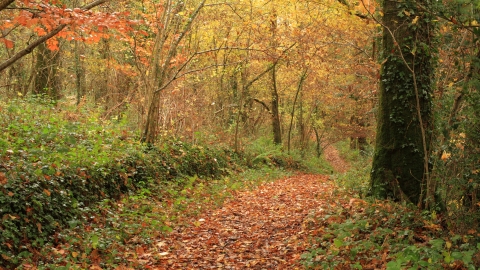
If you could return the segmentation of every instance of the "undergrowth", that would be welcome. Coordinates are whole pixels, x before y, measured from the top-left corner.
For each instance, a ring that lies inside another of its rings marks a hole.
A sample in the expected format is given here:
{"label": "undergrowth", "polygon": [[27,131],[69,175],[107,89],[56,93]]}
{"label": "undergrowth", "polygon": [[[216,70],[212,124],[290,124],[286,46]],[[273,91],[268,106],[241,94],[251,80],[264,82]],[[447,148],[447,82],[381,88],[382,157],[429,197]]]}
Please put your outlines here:
{"label": "undergrowth", "polygon": [[292,150],[290,154],[286,152],[281,145],[276,145],[272,143],[272,139],[264,136],[254,140],[245,146],[246,161],[251,167],[267,165],[268,166],[273,166],[282,167],[312,173],[324,173],[332,171],[330,164],[325,160],[323,156],[319,157],[316,157],[315,149],[311,149],[305,153],[302,154],[300,150]]}
{"label": "undergrowth", "polygon": [[442,227],[441,216],[423,214],[413,209],[389,202],[382,202],[368,203],[364,201],[351,201],[350,205],[345,207],[344,212],[318,216],[314,226],[318,227],[318,236],[312,239],[312,248],[301,256],[303,264],[307,269],[385,269],[390,270],[413,269],[478,269],[480,258],[478,236],[474,233],[463,235],[454,234]]}
{"label": "undergrowth", "polygon": [[[317,232],[312,235],[311,249],[302,255],[302,263],[308,269],[385,269],[390,270],[413,269],[477,269],[480,265],[480,236],[470,223],[470,230],[463,234],[453,233],[446,224],[451,217],[427,211],[421,212],[414,208],[410,208],[388,201],[382,202],[352,198],[349,203],[343,206],[343,211],[337,212],[312,214]],[[351,167],[348,172],[333,176],[339,187],[351,197],[365,197],[368,191],[368,187],[371,164],[371,154],[369,149],[363,152],[349,148],[348,142],[341,142],[336,145],[343,158],[350,163]]]}
{"label": "undergrowth", "polygon": [[350,169],[344,173],[334,175],[333,177],[338,186],[352,192],[358,196],[364,198],[368,192],[373,149],[367,145],[365,150],[351,149],[348,141],[340,141],[335,146],[338,150],[342,158],[350,164]]}
{"label": "undergrowth", "polygon": [[26,269],[30,267],[41,269],[82,269],[94,264],[109,268],[121,265],[136,267],[140,265],[137,259],[125,258],[122,254],[127,254],[132,246],[139,248],[178,226],[182,226],[182,220],[190,215],[195,215],[209,207],[218,207],[237,190],[253,187],[261,183],[289,175],[289,170],[302,168],[300,161],[279,151],[274,146],[257,142],[257,150],[238,154],[228,149],[221,149],[186,143],[174,138],[164,138],[154,147],[147,147],[139,143],[138,137],[127,128],[127,121],[123,119],[112,121],[101,119],[101,109],[72,106],[60,103],[56,105],[43,98],[29,97],[24,99],[0,103],[0,165],[0,265],[10,268]]}

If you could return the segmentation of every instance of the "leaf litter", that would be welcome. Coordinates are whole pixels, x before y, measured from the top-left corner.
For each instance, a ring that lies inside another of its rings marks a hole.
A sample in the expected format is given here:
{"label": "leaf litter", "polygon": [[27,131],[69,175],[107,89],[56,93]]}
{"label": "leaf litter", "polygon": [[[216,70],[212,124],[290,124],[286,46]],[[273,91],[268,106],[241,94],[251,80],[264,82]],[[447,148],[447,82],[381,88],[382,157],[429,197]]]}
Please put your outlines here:
{"label": "leaf litter", "polygon": [[186,226],[178,227],[149,247],[142,256],[137,252],[138,259],[148,258],[148,262],[144,260],[139,262],[149,269],[301,269],[300,257],[311,245],[309,239],[318,232],[318,226],[314,226],[315,220],[311,213],[335,212],[349,203],[348,198],[339,199],[334,183],[326,176],[302,174],[262,185],[255,190],[239,192],[234,198],[227,202],[220,208],[203,213],[196,217],[191,217]]}

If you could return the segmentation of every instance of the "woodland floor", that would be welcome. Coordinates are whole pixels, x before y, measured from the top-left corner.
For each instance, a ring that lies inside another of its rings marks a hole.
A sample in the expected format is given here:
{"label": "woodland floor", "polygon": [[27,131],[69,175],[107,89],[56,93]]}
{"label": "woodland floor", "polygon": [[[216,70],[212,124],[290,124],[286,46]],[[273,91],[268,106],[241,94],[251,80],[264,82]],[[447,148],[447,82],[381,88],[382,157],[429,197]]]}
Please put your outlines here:
{"label": "woodland floor", "polygon": [[[334,211],[348,206],[348,198],[339,199],[334,183],[327,176],[302,174],[278,180],[261,186],[254,190],[239,192],[220,208],[199,215],[189,221],[190,225],[177,228],[165,238],[161,239],[140,253],[145,255],[137,257],[143,265],[148,265],[150,269],[299,269],[303,268],[299,261],[301,256],[311,244],[309,241],[313,235],[318,234],[318,226],[313,226],[315,222],[313,217]],[[325,152],[335,170],[342,171],[346,169],[346,163],[338,156],[338,152],[332,147],[328,147]]]}
{"label": "woodland floor", "polygon": [[349,169],[350,165],[340,156],[338,151],[334,146],[330,145],[328,145],[324,150],[324,155],[326,159],[337,173],[343,173],[345,172]]}
{"label": "woodland floor", "polygon": [[314,233],[315,227],[310,225],[314,213],[321,212],[328,208],[336,208],[345,206],[348,202],[340,202],[337,196],[333,196],[334,185],[326,176],[310,175],[299,175],[283,179],[262,186],[252,191],[239,192],[235,197],[221,208],[209,213],[205,213],[191,221],[193,225],[173,231],[168,237],[157,243],[156,251],[163,257],[152,265],[154,269],[301,269],[299,262],[301,254],[310,246],[308,240]]}

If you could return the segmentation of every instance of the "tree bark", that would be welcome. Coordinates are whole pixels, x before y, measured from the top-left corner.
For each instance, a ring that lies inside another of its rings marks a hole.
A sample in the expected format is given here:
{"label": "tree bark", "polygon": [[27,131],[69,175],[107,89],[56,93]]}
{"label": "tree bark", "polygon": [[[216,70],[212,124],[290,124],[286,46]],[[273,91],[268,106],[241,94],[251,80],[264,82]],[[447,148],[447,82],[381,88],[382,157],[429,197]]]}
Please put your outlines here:
{"label": "tree bark", "polygon": [[[409,0],[405,2],[387,0],[383,1],[383,57],[384,61],[381,70],[379,106],[377,121],[377,131],[375,151],[371,174],[371,194],[378,197],[411,202],[415,204],[422,204],[422,193],[426,187],[429,173],[428,158],[430,154],[430,136],[433,129],[433,125],[431,109],[433,68],[432,52],[430,51],[432,26],[427,14],[417,8],[418,1]],[[428,3],[422,3],[425,7]]]}
{"label": "tree bark", "polygon": [[277,89],[276,74],[276,67],[274,66],[271,73],[272,77],[271,102],[271,109],[272,125],[274,141],[274,144],[280,145],[282,142],[281,126],[279,112],[279,97]]}
{"label": "tree bark", "polygon": [[9,5],[15,1],[16,0],[0,0],[0,11],[8,7],[8,5]]}
{"label": "tree bark", "polygon": [[53,101],[57,101],[60,96],[61,81],[59,77],[58,71],[60,63],[60,51],[51,51],[44,42],[38,47],[38,51],[36,57],[36,65],[35,67],[36,71],[34,83],[33,93],[39,95],[45,95],[50,97]]}

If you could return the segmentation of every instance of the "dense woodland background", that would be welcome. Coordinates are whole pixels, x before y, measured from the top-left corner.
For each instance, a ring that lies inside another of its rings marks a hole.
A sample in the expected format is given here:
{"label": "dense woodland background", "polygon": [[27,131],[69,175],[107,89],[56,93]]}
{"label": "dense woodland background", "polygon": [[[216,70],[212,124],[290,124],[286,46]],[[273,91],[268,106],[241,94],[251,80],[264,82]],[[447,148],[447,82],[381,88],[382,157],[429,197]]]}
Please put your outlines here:
{"label": "dense woodland background", "polygon": [[[11,206],[0,211],[3,221],[4,262],[18,264],[12,256],[23,250],[19,246],[52,220],[34,221],[12,217],[18,212],[30,213],[35,207],[36,200],[19,211],[15,203],[34,194],[50,197],[67,186],[53,188],[44,183],[35,186],[33,178],[66,179],[70,173],[87,184],[76,192],[73,184],[69,199],[83,197],[94,188],[100,193],[87,200],[98,201],[104,196],[116,196],[127,191],[131,180],[136,189],[161,171],[170,178],[176,175],[220,176],[236,170],[230,166],[237,161],[250,166],[258,161],[301,168],[291,156],[306,160],[320,157],[326,146],[346,141],[360,153],[365,171],[352,180],[361,197],[372,195],[397,201],[411,202],[435,216],[447,230],[478,235],[480,196],[480,98],[479,2],[466,0],[384,2],[331,0],[245,0],[217,1],[207,0],[163,1],[0,0],[0,106],[2,135],[0,141],[0,180],[3,202]],[[26,226],[32,230],[27,237],[18,231],[6,232],[8,226]],[[165,159],[150,159],[138,154],[153,150]],[[198,163],[192,167],[173,158],[186,156]],[[400,130],[416,125],[419,131],[414,135]],[[57,225],[45,228],[45,241]],[[383,152],[395,157],[385,164]],[[55,217],[66,223],[73,215]],[[97,185],[95,173],[107,182]],[[161,163],[167,170],[150,171]],[[415,170],[405,159],[420,165]],[[247,152],[253,149],[255,154],[249,158]],[[419,153],[419,161],[409,158]],[[384,135],[388,125],[395,127]],[[369,180],[372,157],[374,166]]]}
{"label": "dense woodland background", "polygon": [[[49,6],[27,1],[16,3],[19,9],[7,9],[2,12],[4,18],[3,59],[8,59],[56,27],[63,19],[67,25],[64,30],[2,73],[2,93],[9,98],[30,94],[46,94],[55,99],[67,99],[78,104],[89,102],[105,108],[104,118],[128,117],[133,129],[145,132],[148,121],[158,122],[151,132],[153,137],[165,133],[174,136],[182,136],[192,141],[213,136],[224,142],[235,141],[239,150],[245,137],[266,134],[271,128],[272,118],[279,122],[281,133],[276,140],[288,144],[288,137],[292,139],[291,148],[307,147],[316,131],[322,141],[322,136],[371,138],[378,71],[376,60],[375,45],[380,29],[371,18],[361,18],[350,14],[358,9],[366,14],[375,10],[375,3],[352,5],[337,3],[255,1],[215,3],[196,1],[168,1],[160,3],[144,1],[118,1],[101,5],[93,11],[85,12],[80,9],[86,2],[53,2]],[[151,104],[159,105],[158,116],[148,118]],[[293,114],[293,128],[290,123]]]}

